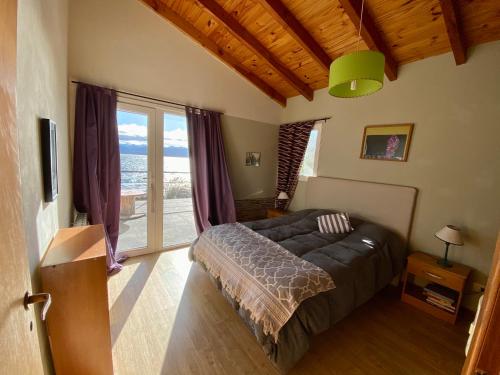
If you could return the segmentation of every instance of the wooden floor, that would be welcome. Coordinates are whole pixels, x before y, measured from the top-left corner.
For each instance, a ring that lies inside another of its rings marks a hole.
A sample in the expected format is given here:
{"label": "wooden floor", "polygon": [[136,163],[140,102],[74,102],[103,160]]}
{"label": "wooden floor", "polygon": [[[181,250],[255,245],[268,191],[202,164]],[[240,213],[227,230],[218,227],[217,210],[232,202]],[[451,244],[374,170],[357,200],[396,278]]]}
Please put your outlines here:
{"label": "wooden floor", "polygon": [[[133,258],[128,261],[124,270],[109,280],[114,366],[116,374],[167,374],[171,375],[184,374],[278,374],[243,323],[211,283],[203,270],[196,264],[191,264],[187,258],[187,249]],[[468,322],[463,319],[455,326],[440,321],[400,302],[395,288],[388,288],[327,332],[313,338],[310,351],[289,374],[413,374],[459,374],[464,358],[463,350],[466,342]]]}

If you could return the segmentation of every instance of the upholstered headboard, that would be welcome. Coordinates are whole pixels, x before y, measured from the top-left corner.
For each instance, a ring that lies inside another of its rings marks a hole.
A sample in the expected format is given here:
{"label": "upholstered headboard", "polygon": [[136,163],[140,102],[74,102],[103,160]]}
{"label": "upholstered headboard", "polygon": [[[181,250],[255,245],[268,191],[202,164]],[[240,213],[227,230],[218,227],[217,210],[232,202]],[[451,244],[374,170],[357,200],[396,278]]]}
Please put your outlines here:
{"label": "upholstered headboard", "polygon": [[409,237],[413,215],[417,189],[412,187],[385,184],[326,177],[310,177],[306,184],[305,202],[306,208],[326,208],[349,212],[355,216],[384,226],[394,231],[407,241]]}

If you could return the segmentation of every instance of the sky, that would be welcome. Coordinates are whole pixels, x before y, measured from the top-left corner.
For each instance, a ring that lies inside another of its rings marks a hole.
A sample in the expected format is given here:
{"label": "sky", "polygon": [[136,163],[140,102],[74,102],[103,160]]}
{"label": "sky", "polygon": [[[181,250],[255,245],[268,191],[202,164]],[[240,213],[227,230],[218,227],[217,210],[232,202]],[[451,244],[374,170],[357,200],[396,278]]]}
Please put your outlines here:
{"label": "sky", "polygon": [[[117,113],[119,140],[121,145],[140,146],[147,146],[147,115],[137,113],[127,112],[119,110]],[[185,116],[164,113],[164,147],[179,147],[188,148],[187,131],[187,125]]]}
{"label": "sky", "polygon": [[312,176],[314,173],[314,169],[315,157],[317,141],[318,134],[318,130],[313,129],[310,134],[310,135],[303,162],[302,167],[300,174],[306,176]]}

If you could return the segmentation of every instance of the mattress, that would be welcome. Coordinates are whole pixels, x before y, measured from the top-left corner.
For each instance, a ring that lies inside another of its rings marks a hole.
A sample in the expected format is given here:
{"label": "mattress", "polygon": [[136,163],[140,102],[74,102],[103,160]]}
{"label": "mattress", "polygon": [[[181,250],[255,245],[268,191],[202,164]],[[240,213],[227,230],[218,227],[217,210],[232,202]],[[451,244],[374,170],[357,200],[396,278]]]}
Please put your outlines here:
{"label": "mattress", "polygon": [[253,333],[269,359],[284,374],[308,351],[310,337],[326,330],[346,316],[357,307],[368,301],[376,293],[390,283],[392,279],[402,271],[406,254],[406,250],[397,235],[379,225],[352,218],[351,223],[355,230],[346,234],[323,234],[318,231],[317,216],[335,212],[331,210],[310,209],[297,212],[287,216],[244,223],[247,227],[279,244],[295,255],[316,265],[329,273],[335,283],[336,288],[305,300],[281,330],[277,341],[263,333],[262,327],[251,320],[249,312],[242,308],[226,293],[217,280],[213,280],[219,289]]}

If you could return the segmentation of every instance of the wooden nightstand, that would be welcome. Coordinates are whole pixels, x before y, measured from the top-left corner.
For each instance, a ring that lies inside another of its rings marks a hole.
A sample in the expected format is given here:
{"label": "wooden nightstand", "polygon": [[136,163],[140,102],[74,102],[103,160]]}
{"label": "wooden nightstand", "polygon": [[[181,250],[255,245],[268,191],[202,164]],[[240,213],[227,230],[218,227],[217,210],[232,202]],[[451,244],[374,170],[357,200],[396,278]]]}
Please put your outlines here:
{"label": "wooden nightstand", "polygon": [[274,208],[269,208],[271,209],[267,209],[267,218],[271,218],[283,216],[287,215],[291,212],[287,210],[285,210]]}
{"label": "wooden nightstand", "polygon": [[[438,257],[420,252],[414,252],[408,258],[408,263],[404,278],[403,290],[401,298],[403,302],[410,304],[438,318],[454,324],[457,318],[465,284],[471,272],[471,268],[457,263],[453,263],[452,267],[446,268],[441,266],[436,263]],[[457,292],[455,311],[451,312],[436,306],[426,301],[428,297],[425,293],[424,288],[415,283],[415,279],[437,284],[453,290]]]}

